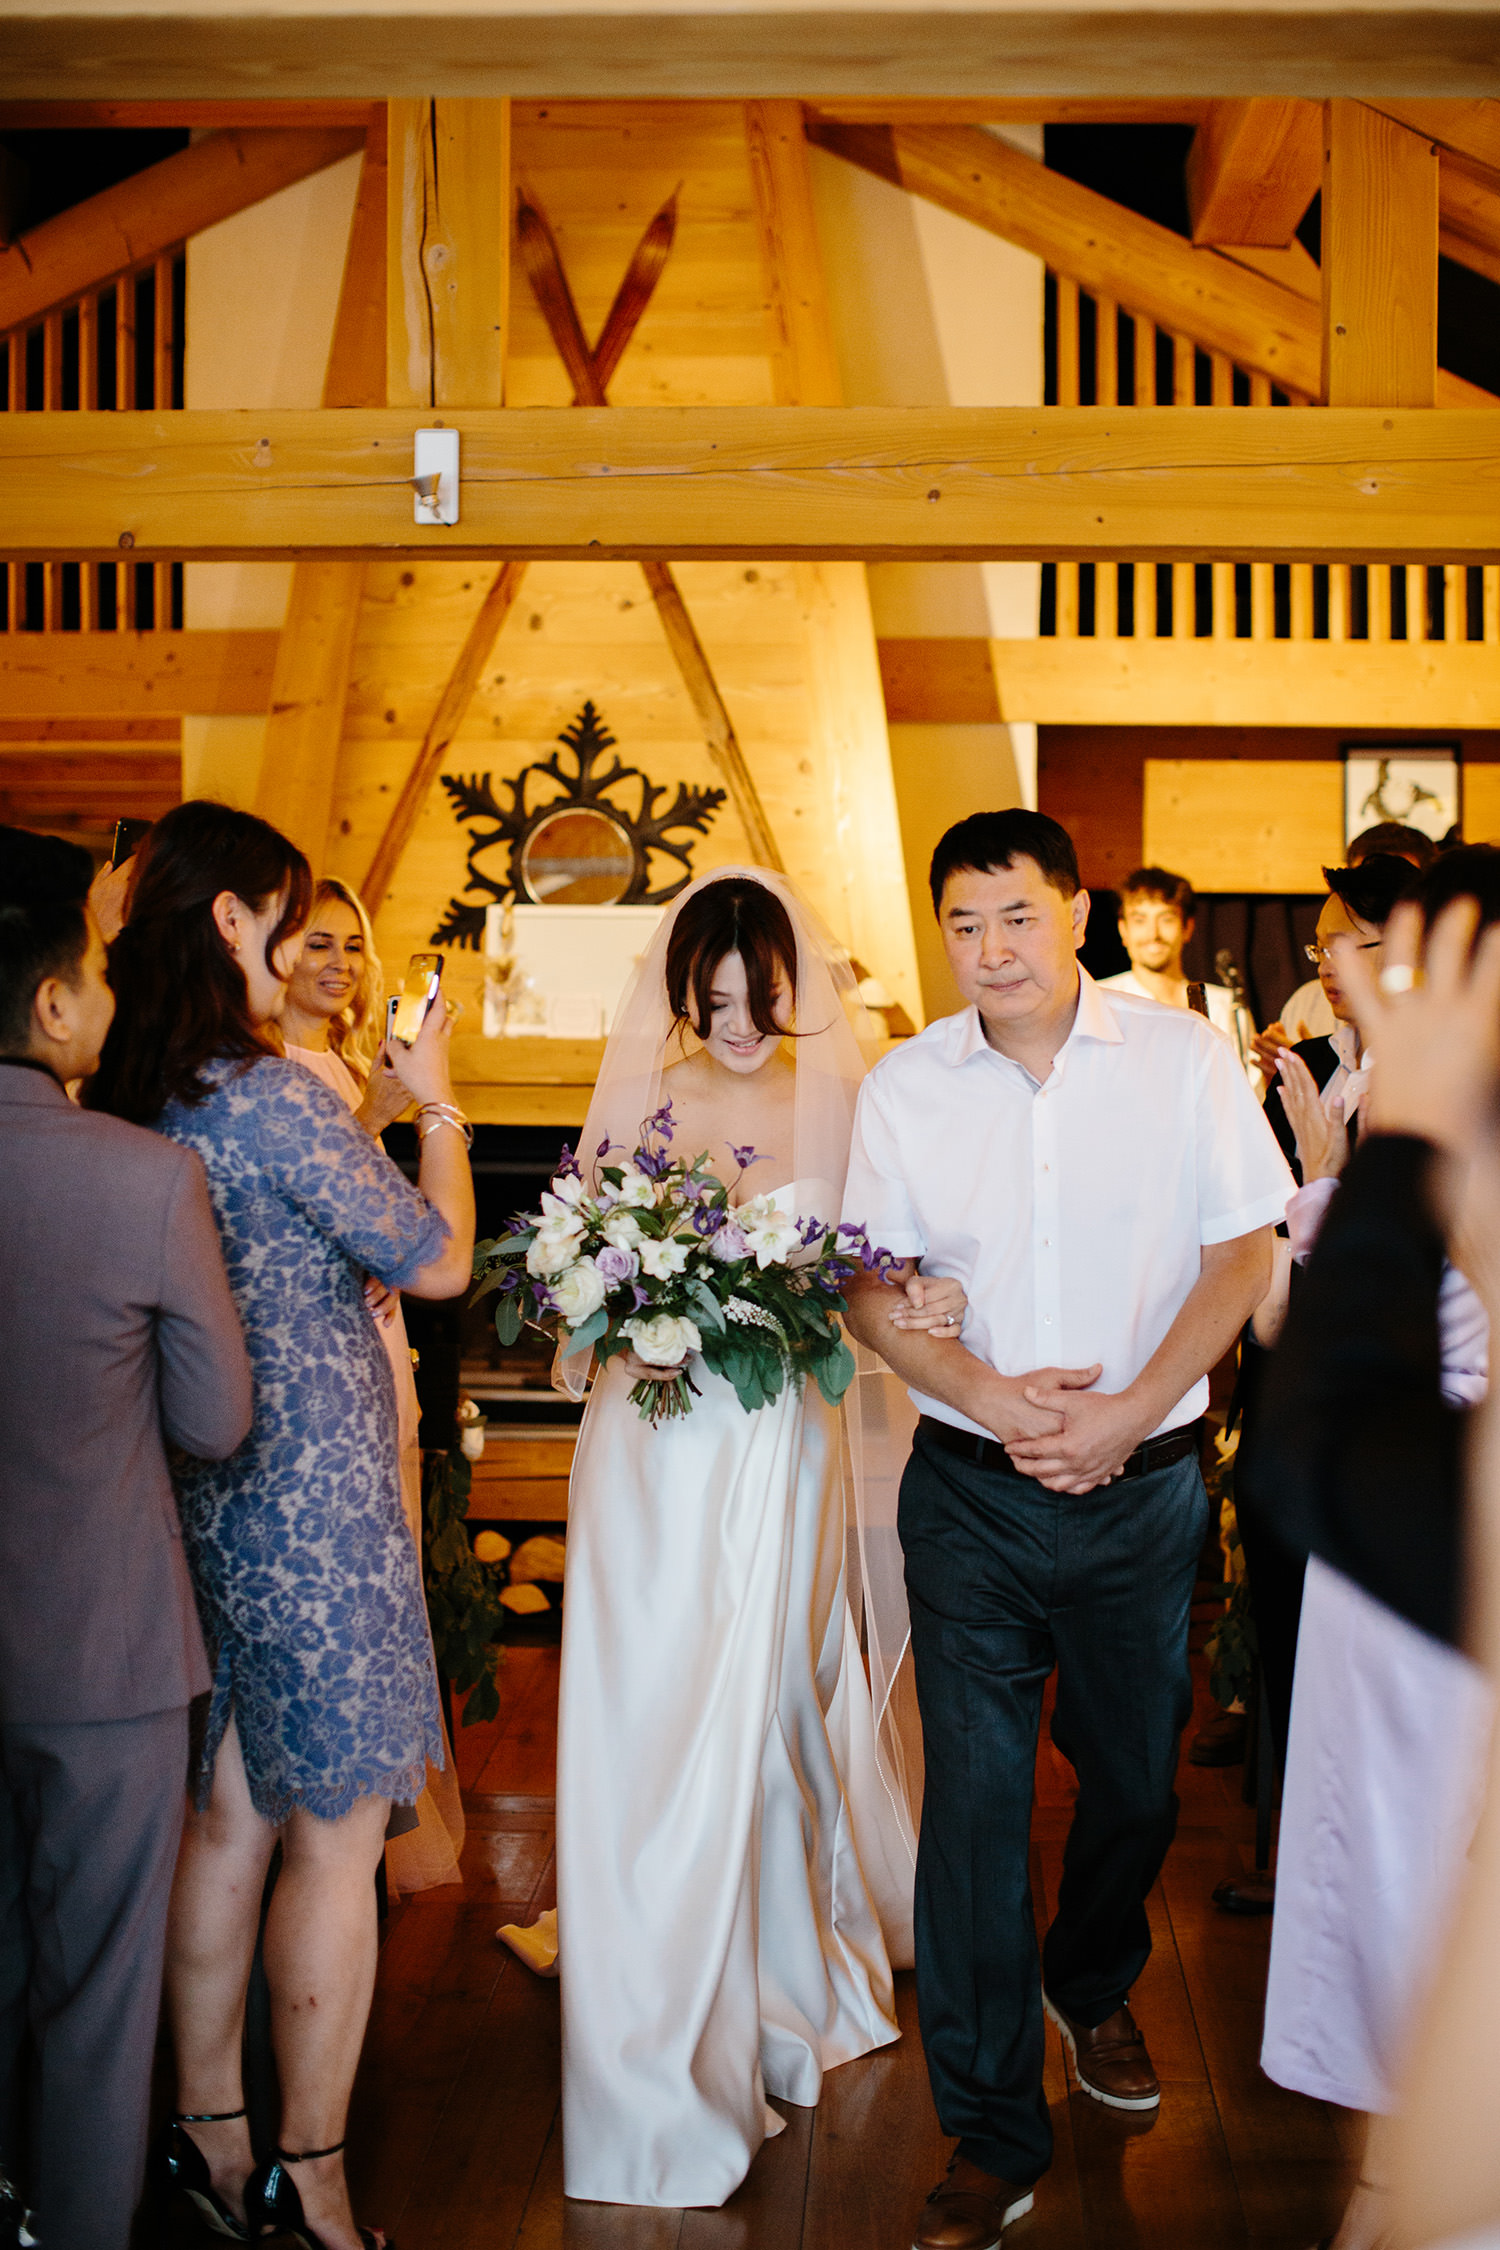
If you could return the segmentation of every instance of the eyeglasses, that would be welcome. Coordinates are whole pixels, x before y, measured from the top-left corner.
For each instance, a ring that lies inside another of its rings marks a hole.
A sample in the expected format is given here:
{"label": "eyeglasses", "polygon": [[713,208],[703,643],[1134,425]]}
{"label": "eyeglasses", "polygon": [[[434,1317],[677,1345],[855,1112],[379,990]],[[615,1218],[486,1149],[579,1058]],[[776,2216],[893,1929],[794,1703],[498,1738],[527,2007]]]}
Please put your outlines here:
{"label": "eyeglasses", "polygon": [[[1318,966],[1326,960],[1331,961],[1334,957],[1331,948],[1323,946],[1316,942],[1308,942],[1302,947],[1306,957],[1314,966]],[[1354,946],[1354,951],[1377,950],[1382,942],[1381,938],[1371,941],[1359,941]]]}

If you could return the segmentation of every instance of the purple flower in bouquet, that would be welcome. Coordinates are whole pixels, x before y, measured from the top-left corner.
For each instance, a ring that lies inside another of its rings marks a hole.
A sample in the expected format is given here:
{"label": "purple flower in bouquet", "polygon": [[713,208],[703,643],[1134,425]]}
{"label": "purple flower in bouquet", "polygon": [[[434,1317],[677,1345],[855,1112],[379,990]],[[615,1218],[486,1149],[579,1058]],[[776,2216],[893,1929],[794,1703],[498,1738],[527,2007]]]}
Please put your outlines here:
{"label": "purple flower in bouquet", "polygon": [[595,1255],[594,1263],[600,1275],[611,1287],[634,1279],[639,1267],[639,1260],[633,1251],[607,1243]]}
{"label": "purple flower in bouquet", "polygon": [[600,1142],[596,1150],[596,1161],[602,1160],[615,1144],[607,1134]]}
{"label": "purple flower in bouquet", "polygon": [[555,1170],[554,1178],[573,1177],[581,1178],[581,1168],[569,1144],[563,1144],[558,1163]]}
{"label": "purple flower in bouquet", "polygon": [[749,1241],[743,1230],[732,1220],[725,1220],[714,1234],[709,1245],[711,1255],[718,1261],[726,1264],[735,1262],[748,1256],[750,1251]]}
{"label": "purple flower in bouquet", "polygon": [[712,1237],[726,1224],[724,1212],[718,1207],[700,1203],[699,1208],[694,1212],[691,1223],[695,1232],[704,1237]]}
{"label": "purple flower in bouquet", "polygon": [[729,1153],[742,1173],[763,1159],[750,1144],[735,1146],[731,1143]]}

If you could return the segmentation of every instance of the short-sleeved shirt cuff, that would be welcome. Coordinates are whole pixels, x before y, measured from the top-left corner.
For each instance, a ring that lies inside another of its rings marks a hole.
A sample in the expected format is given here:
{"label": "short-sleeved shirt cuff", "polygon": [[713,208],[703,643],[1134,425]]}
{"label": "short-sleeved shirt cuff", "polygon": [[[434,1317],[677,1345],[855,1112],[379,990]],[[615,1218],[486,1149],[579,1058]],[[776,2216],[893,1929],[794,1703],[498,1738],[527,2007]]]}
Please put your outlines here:
{"label": "short-sleeved shirt cuff", "polygon": [[1217,1246],[1282,1222],[1293,1189],[1287,1186],[1229,1214],[1223,1214],[1200,1222],[1199,1239],[1203,1247]]}

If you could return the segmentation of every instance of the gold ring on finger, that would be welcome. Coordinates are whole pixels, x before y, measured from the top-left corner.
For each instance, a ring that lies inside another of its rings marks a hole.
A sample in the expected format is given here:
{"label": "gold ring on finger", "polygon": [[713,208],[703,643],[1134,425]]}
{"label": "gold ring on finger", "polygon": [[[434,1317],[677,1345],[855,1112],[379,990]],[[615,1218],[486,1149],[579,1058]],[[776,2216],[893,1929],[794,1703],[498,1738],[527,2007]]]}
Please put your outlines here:
{"label": "gold ring on finger", "polygon": [[1401,996],[1413,990],[1419,982],[1418,971],[1411,964],[1393,963],[1382,968],[1378,977],[1378,989],[1388,997]]}

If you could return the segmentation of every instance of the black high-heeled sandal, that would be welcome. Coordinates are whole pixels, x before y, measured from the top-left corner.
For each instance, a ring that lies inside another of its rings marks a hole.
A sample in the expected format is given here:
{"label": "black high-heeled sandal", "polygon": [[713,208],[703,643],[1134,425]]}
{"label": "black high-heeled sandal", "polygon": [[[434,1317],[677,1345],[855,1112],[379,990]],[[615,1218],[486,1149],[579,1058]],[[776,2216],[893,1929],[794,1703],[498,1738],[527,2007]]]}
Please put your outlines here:
{"label": "black high-heeled sandal", "polygon": [[[245,2190],[246,2208],[254,2234],[273,2232],[300,2245],[302,2250],[327,2250],[323,2241],[306,2223],[299,2191],[284,2167],[325,2157],[343,2150],[343,2140],[326,2148],[292,2153],[279,2149],[252,2176]],[[365,2250],[395,2250],[382,2232],[358,2226],[357,2230]]]}
{"label": "black high-heeled sandal", "polygon": [[247,2115],[244,2107],[228,2113],[183,2113],[175,2115],[160,2137],[152,2154],[151,2167],[163,2215],[174,2190],[188,2200],[205,2226],[222,2237],[241,2243],[251,2240],[251,2230],[229,2208],[212,2184],[208,2163],[197,2143],[181,2128],[194,2123],[234,2121]]}

